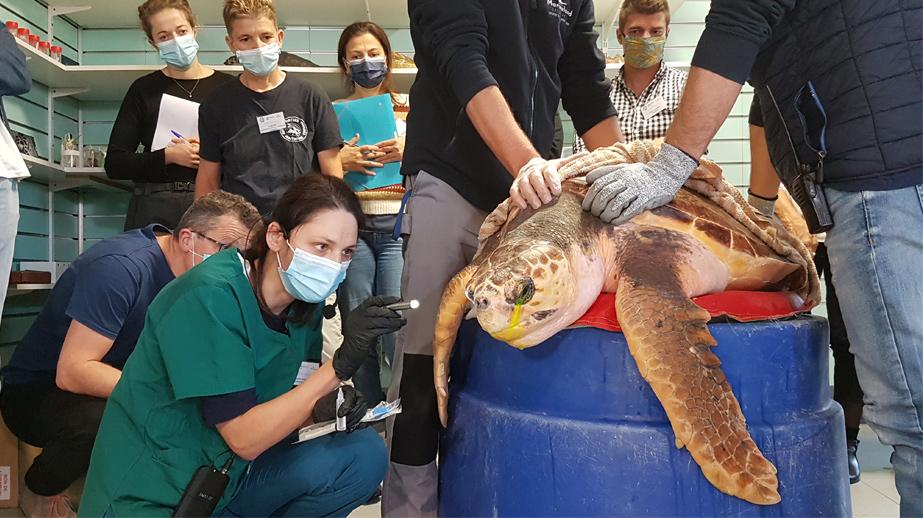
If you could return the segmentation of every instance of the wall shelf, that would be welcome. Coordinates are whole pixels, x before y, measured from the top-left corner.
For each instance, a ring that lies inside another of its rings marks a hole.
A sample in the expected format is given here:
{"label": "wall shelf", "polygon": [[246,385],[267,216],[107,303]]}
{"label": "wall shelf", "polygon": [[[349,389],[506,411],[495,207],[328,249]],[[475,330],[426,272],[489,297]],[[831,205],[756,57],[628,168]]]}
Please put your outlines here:
{"label": "wall shelf", "polygon": [[[29,58],[27,65],[34,80],[48,86],[57,96],[70,95],[81,101],[100,100],[118,101],[122,99],[133,81],[142,76],[161,69],[160,65],[84,65],[68,66],[55,61],[22,41],[17,39],[21,47]],[[285,71],[312,83],[326,92],[332,101],[347,96],[345,81],[338,67],[282,67]],[[403,93],[408,92],[416,76],[416,69],[393,69],[393,85],[396,90]],[[231,74],[239,74],[243,68],[239,66],[218,65],[211,68]],[[614,77],[622,65],[609,63],[606,67],[606,77]],[[680,68],[688,68],[688,63],[672,62],[668,65]]]}
{"label": "wall shelf", "polygon": [[47,184],[52,191],[58,191],[83,187],[111,190],[126,191],[130,189],[130,183],[125,181],[112,180],[107,177],[103,167],[65,167],[47,160],[22,154],[32,178]]}
{"label": "wall shelf", "polygon": [[[27,65],[33,80],[45,85],[61,94],[68,95],[82,101],[97,101],[102,100],[117,101],[122,99],[133,81],[142,76],[161,69],[163,65],[65,65],[50,58],[24,42],[17,39],[21,49],[25,52],[28,59]],[[338,67],[282,67],[285,71],[312,83],[326,92],[331,99],[343,98],[347,94],[343,77]],[[408,92],[416,74],[416,69],[394,69],[394,88],[402,92]],[[239,66],[218,65],[211,68],[231,74],[239,74],[243,69]]]}
{"label": "wall shelf", "polygon": [[32,293],[38,291],[48,291],[54,288],[54,284],[9,284],[7,292],[7,297],[12,297]]}
{"label": "wall shelf", "polygon": [[[387,28],[407,27],[409,23],[406,0],[339,0],[335,2],[323,2],[319,0],[291,0],[275,2],[280,24],[287,26],[326,26],[343,27],[358,20],[371,20]],[[83,28],[120,28],[137,26],[137,3],[120,0],[50,0],[49,4],[56,6],[82,6],[91,7],[87,11],[68,14],[67,17]],[[190,0],[191,6],[201,25],[223,25],[220,3],[213,0]],[[602,24],[616,18],[622,0],[594,0],[594,9],[597,23]],[[675,13],[684,0],[670,0],[671,11]]]}

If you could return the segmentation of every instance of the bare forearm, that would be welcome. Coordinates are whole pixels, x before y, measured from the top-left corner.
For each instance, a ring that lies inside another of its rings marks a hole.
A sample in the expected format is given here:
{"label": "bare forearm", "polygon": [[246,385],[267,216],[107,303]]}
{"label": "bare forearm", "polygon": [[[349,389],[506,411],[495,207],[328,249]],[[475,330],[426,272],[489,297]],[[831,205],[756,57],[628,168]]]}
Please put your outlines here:
{"label": "bare forearm", "polygon": [[531,159],[539,156],[533,145],[517,123],[507,103],[498,87],[490,86],[477,93],[467,105],[466,112],[481,137],[494,154],[513,177],[517,176],[521,168]]}
{"label": "bare forearm", "polygon": [[342,179],[344,175],[344,171],[340,155],[339,154],[339,149],[334,148],[318,152],[318,161],[322,174],[329,176],[333,176]]}
{"label": "bare forearm", "polygon": [[60,389],[69,392],[107,399],[113,391],[121,376],[121,371],[100,361],[86,361],[78,363],[59,366],[57,370],[56,383]]}
{"label": "bare forearm", "polygon": [[772,199],[776,197],[780,186],[780,180],[773,166],[770,157],[763,127],[749,125],[750,138],[751,170],[750,174],[749,189],[754,195],[767,199]]}
{"label": "bare forearm", "polygon": [[333,370],[332,363],[328,362],[315,372],[302,384],[276,398],[254,407],[239,417],[218,425],[218,430],[231,449],[239,456],[248,460],[254,459],[309,421],[317,400],[335,389],[340,383]]}
{"label": "bare forearm", "polygon": [[195,189],[195,200],[209,193],[220,189],[220,164],[204,160],[201,160],[199,168],[196,176]]}
{"label": "bare forearm", "polygon": [[703,155],[707,147],[730,112],[740,92],[742,85],[702,68],[692,66],[677,113],[667,133],[665,141],[694,157],[699,157]]}
{"label": "bare forearm", "polygon": [[618,118],[613,116],[603,120],[584,133],[581,137],[587,149],[591,151],[601,147],[611,146],[617,142],[622,142],[625,140],[618,121]]}

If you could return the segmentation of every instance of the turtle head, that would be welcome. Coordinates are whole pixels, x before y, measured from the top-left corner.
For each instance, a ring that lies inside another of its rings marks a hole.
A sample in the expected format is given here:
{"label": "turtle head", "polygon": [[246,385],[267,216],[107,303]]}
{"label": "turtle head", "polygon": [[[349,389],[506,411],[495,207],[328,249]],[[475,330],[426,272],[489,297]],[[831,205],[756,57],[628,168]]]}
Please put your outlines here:
{"label": "turtle head", "polygon": [[466,288],[466,295],[474,306],[480,326],[495,338],[519,348],[529,347],[540,343],[574,321],[579,315],[574,315],[571,310],[576,300],[578,283],[568,257],[564,250],[548,242],[533,243],[499,247],[482,264]]}

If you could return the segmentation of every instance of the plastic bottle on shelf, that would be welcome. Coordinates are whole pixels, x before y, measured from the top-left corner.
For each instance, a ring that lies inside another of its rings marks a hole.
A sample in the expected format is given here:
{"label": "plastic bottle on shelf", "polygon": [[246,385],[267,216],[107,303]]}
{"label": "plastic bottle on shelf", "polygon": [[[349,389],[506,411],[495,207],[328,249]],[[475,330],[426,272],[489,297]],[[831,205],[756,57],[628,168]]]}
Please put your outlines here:
{"label": "plastic bottle on shelf", "polygon": [[28,41],[30,33],[29,29],[24,27],[19,27],[17,30],[17,37],[22,40],[28,43]]}
{"label": "plastic bottle on shelf", "polygon": [[19,26],[17,22],[10,20],[11,21],[6,21],[6,27],[10,34],[16,37],[18,33],[18,30]]}
{"label": "plastic bottle on shelf", "polygon": [[77,143],[71,134],[67,133],[63,137],[61,145],[61,165],[66,168],[80,167],[80,153],[78,149]]}
{"label": "plastic bottle on shelf", "polygon": [[59,62],[62,60],[62,47],[55,45],[50,45],[50,54],[53,59]]}
{"label": "plastic bottle on shelf", "polygon": [[40,36],[35,34],[30,34],[28,38],[28,43],[35,48],[38,48],[41,40]]}
{"label": "plastic bottle on shelf", "polygon": [[39,51],[47,56],[50,56],[50,48],[51,46],[49,42],[45,41],[40,41],[38,48],[39,48]]}

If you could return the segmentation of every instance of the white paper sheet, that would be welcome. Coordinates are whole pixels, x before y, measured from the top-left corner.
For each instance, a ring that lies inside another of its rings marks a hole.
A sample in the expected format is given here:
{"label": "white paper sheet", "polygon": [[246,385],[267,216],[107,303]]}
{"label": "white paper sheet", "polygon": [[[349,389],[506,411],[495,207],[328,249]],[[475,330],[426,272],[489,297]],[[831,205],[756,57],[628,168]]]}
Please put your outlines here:
{"label": "white paper sheet", "polygon": [[174,131],[185,138],[198,137],[198,117],[199,103],[173,96],[164,94],[161,100],[156,128],[150,151],[157,151],[170,145],[172,139],[178,138],[170,131]]}

